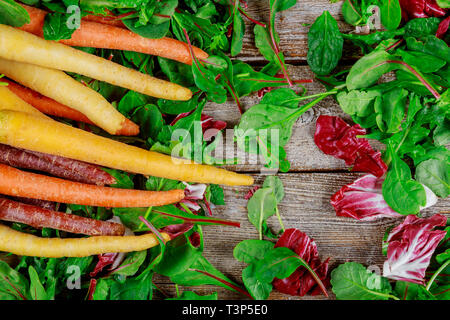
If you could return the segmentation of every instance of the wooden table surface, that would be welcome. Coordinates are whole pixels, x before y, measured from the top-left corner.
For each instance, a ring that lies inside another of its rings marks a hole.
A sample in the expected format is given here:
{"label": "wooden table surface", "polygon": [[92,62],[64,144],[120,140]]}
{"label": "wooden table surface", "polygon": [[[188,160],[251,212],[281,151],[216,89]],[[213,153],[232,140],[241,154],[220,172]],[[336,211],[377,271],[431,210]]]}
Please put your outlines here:
{"label": "wooden table surface", "polygon": [[[348,218],[336,217],[334,210],[330,203],[330,197],[344,185],[350,183],[363,174],[349,172],[343,161],[323,154],[314,144],[313,137],[316,119],[323,114],[336,115],[348,119],[337,104],[332,98],[327,98],[301,117],[295,124],[292,137],[286,148],[291,167],[290,172],[278,174],[284,184],[286,195],[279,207],[286,228],[297,228],[306,233],[316,241],[321,259],[331,257],[330,270],[338,265],[347,261],[356,261],[368,266],[382,267],[384,259],[381,253],[381,241],[387,226],[401,222],[395,219],[384,219],[372,222],[362,222]],[[241,273],[245,265],[235,260],[232,253],[234,248],[241,240],[258,238],[256,230],[248,221],[246,208],[247,202],[243,197],[251,187],[226,187],[225,192],[226,206],[220,206],[213,209],[216,216],[241,222],[241,228],[209,226],[203,228],[205,236],[205,257],[217,268],[234,281],[242,284]],[[308,27],[303,25],[313,23],[315,18],[327,9],[338,21],[341,31],[350,31],[351,27],[344,23],[340,10],[341,3],[330,4],[328,0],[302,0],[289,10],[278,14],[276,26],[281,38],[280,46],[284,53],[289,64],[289,71],[293,79],[311,79],[313,75],[306,63]],[[232,128],[239,122],[240,114],[234,102],[230,100],[224,104],[207,103],[205,113],[228,123],[228,128]],[[238,58],[257,67],[265,64],[254,44],[252,26],[246,21],[246,35],[243,52]],[[250,0],[247,12],[254,18],[261,21],[268,21],[268,0]],[[241,295],[216,286],[191,287],[199,294],[218,292],[220,299],[244,299]],[[261,172],[261,166],[245,163],[235,166],[229,166],[228,169],[250,174],[255,177],[257,185],[261,185],[265,177]],[[449,215],[450,202],[448,198],[438,202],[435,206],[424,211],[424,215],[443,213]],[[175,288],[166,277],[156,276],[155,283],[169,294],[175,294]],[[258,96],[254,95],[242,99],[243,106],[246,110],[259,102]],[[309,94],[323,92],[324,88],[320,84],[314,83],[306,85]],[[298,299],[274,291],[271,295],[270,299]],[[275,217],[271,217],[269,225],[278,231],[278,224]],[[324,296],[313,297],[307,296],[302,299],[324,299]],[[334,298],[332,294],[330,289],[330,298]],[[241,151],[240,156],[246,157]]]}
{"label": "wooden table surface", "polygon": [[[301,117],[295,125],[292,137],[286,148],[291,167],[290,172],[278,174],[284,184],[286,195],[279,207],[286,228],[298,228],[316,240],[321,259],[331,257],[329,270],[346,261],[355,261],[382,270],[382,265],[385,260],[381,253],[381,242],[385,231],[390,225],[400,223],[401,219],[384,219],[372,222],[362,222],[348,218],[337,217],[333,208],[330,204],[330,197],[344,185],[350,183],[363,174],[349,172],[343,161],[324,154],[315,146],[313,139],[316,120],[320,114],[337,115],[349,120],[332,98],[327,98]],[[214,215],[241,222],[241,229],[220,226],[204,227],[205,241],[205,257],[217,268],[234,281],[242,284],[241,273],[245,265],[235,260],[232,253],[234,247],[242,240],[258,238],[256,229],[248,222],[245,195],[250,187],[230,187],[225,189],[226,206],[218,207],[214,210]],[[289,64],[289,71],[293,79],[310,79],[313,75],[306,63],[308,26],[303,24],[311,24],[324,10],[328,10],[337,20],[341,31],[346,32],[351,31],[351,27],[344,22],[340,11],[341,2],[332,4],[327,0],[301,0],[291,9],[278,14],[276,27],[281,39],[280,46],[284,53]],[[233,128],[239,121],[240,115],[235,103],[231,100],[224,104],[207,103],[205,113],[228,123],[228,128]],[[265,65],[264,60],[254,45],[253,26],[247,21],[243,53],[237,58],[256,66]],[[268,0],[250,0],[247,12],[254,18],[260,21],[268,21]],[[242,299],[246,297],[218,287],[205,286],[190,288],[201,294],[218,292],[220,299]],[[248,173],[255,177],[257,185],[261,185],[265,177],[261,173],[261,166],[245,163],[227,167],[232,170]],[[447,198],[438,202],[435,206],[423,211],[423,215],[442,213],[449,215],[450,200]],[[167,278],[159,277],[154,281],[168,293],[174,294],[174,287]],[[258,96],[254,95],[241,100],[246,110],[259,102]],[[325,90],[321,84],[313,83],[305,86],[311,95]],[[273,291],[270,299],[299,299]],[[279,228],[276,217],[271,217],[271,224],[278,232]],[[324,299],[323,295],[315,297],[307,296],[302,299]],[[347,58],[353,58],[347,49]],[[335,298],[329,289],[331,299]]]}

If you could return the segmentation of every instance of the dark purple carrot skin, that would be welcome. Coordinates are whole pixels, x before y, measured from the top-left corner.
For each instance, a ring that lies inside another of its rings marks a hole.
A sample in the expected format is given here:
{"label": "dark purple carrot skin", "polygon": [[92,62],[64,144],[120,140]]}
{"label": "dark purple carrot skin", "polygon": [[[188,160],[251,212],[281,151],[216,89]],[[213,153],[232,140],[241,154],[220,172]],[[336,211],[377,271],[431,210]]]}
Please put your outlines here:
{"label": "dark purple carrot skin", "polygon": [[77,182],[99,185],[116,184],[116,179],[96,165],[86,163],[75,160],[57,156],[19,149],[2,144],[0,144],[0,162],[11,166],[21,168],[46,172],[52,175]]}
{"label": "dark purple carrot skin", "polygon": [[31,226],[35,228],[50,228],[64,231],[72,233],[94,236],[123,236],[126,230],[122,224],[97,220],[45,209],[39,207],[21,203],[0,197],[0,220],[23,223]]}
{"label": "dark purple carrot skin", "polygon": [[31,205],[39,207],[45,209],[55,211],[57,210],[57,203],[49,201],[37,199],[26,198],[18,197],[14,197],[14,201],[15,200],[22,203]]}

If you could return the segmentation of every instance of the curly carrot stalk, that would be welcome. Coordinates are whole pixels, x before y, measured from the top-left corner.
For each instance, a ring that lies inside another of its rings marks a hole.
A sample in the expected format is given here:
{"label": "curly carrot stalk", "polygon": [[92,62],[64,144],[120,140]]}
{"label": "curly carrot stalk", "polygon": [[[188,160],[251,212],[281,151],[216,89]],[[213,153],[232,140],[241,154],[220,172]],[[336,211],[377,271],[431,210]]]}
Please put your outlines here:
{"label": "curly carrot stalk", "polygon": [[103,235],[118,236],[122,236],[125,232],[125,228],[122,224],[92,219],[50,210],[31,205],[25,204],[0,197],[0,220],[23,223],[36,228],[41,228],[46,227],[73,233],[95,236]]}
{"label": "curly carrot stalk", "polygon": [[[28,256],[54,258],[67,257],[83,257],[113,252],[125,252],[142,251],[157,246],[159,243],[155,235],[151,233],[138,236],[98,236],[86,238],[42,238],[29,234],[16,231],[4,225],[0,225],[0,251],[10,252],[17,255]],[[169,242],[170,238],[166,233],[161,233],[165,240]]]}
{"label": "curly carrot stalk", "polygon": [[24,197],[64,203],[93,206],[108,207],[144,207],[161,206],[178,202],[184,198],[184,190],[178,190],[162,191],[158,192],[112,188],[79,183],[19,170],[0,163],[0,193],[6,195]]}
{"label": "curly carrot stalk", "polygon": [[155,152],[149,151],[90,133],[58,122],[39,118],[22,112],[6,111],[0,111],[0,142],[18,148],[56,155],[130,172],[190,182],[223,184],[228,185],[251,185],[254,181],[252,177],[232,172],[211,166],[198,164],[188,160],[175,158]]}
{"label": "curly carrot stalk", "polygon": [[46,172],[52,175],[66,179],[79,182],[98,185],[112,184],[116,184],[116,179],[96,165],[86,163],[71,159],[19,149],[6,145],[0,143],[0,162],[7,165],[21,168]]}
{"label": "curly carrot stalk", "polygon": [[[35,91],[14,82],[3,77],[0,81],[8,83],[7,88],[21,99],[41,112],[45,114],[57,117],[66,118],[72,120],[90,124],[95,124],[86,116],[80,112],[43,95]],[[128,119],[125,119],[120,129],[116,133],[117,135],[132,136],[139,134],[139,127]],[[18,111],[22,111],[26,112],[26,110],[16,110]]]}
{"label": "curly carrot stalk", "polygon": [[[126,29],[121,21],[116,19],[108,19],[104,17],[92,16],[85,16],[81,22],[81,26],[72,34],[71,39],[61,40],[59,42],[67,45],[81,47],[89,47],[132,51],[159,56],[181,62],[187,64],[192,64],[192,60],[187,46],[184,42],[174,39],[165,37],[160,39],[153,39],[145,38]],[[24,5],[21,5],[29,12],[31,22],[19,28],[32,34],[43,37],[43,30],[44,20],[47,12],[42,10]],[[198,48],[194,48],[195,55],[199,59],[207,59],[209,54]]]}
{"label": "curly carrot stalk", "polygon": [[[88,77],[94,79],[107,82],[113,85],[129,89],[135,91],[157,98],[161,98],[171,100],[189,100],[192,96],[191,90],[174,83],[159,79],[103,58],[68,46],[54,41],[47,41],[28,32],[8,26],[0,24],[0,56],[5,59],[39,66],[58,70],[77,73]],[[40,78],[39,81],[47,81]],[[114,37],[112,34],[107,36]]]}

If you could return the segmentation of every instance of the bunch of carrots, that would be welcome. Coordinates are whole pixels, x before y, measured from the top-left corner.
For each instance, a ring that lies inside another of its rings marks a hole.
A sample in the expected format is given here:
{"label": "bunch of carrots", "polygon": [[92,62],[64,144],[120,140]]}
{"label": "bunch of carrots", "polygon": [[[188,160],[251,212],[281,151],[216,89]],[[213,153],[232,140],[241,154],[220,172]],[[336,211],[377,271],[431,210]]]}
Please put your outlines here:
{"label": "bunch of carrots", "polygon": [[[20,255],[48,257],[79,257],[110,252],[126,252],[144,250],[159,244],[154,233],[137,236],[124,236],[125,230],[123,224],[96,220],[58,212],[54,203],[60,203],[107,207],[151,207],[176,203],[184,198],[184,190],[161,191],[157,192],[114,188],[115,178],[101,168],[101,166],[142,174],[190,182],[211,183],[230,185],[250,185],[254,182],[251,177],[188,161],[177,161],[169,156],[135,147],[55,121],[50,116],[60,117],[96,125],[113,135],[138,135],[139,127],[116,110],[103,96],[64,73],[72,72],[155,97],[173,100],[189,100],[192,95],[190,90],[179,85],[155,78],[69,46],[81,46],[126,50],[161,56],[188,64],[193,63],[187,44],[173,39],[146,39],[127,30],[119,23],[85,17],[79,29],[74,32],[71,39],[58,42],[43,40],[42,30],[46,12],[24,5],[31,18],[30,23],[20,28],[0,25],[0,72],[10,79],[1,79],[8,85],[0,87],[0,195],[0,220],[23,223],[38,228],[46,227],[91,236],[87,238],[41,238],[0,225],[0,250]],[[193,51],[199,59],[206,59],[209,55],[195,47]],[[168,234],[162,234],[165,241],[169,240]]]}

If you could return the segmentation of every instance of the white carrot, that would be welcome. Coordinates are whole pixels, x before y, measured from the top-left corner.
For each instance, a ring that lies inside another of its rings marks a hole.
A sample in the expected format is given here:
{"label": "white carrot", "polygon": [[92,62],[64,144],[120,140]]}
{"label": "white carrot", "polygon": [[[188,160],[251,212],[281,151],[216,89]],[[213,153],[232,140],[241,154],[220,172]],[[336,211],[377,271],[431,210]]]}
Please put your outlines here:
{"label": "white carrot", "polygon": [[[11,60],[38,65],[45,67],[76,73],[95,79],[103,81],[151,96],[171,100],[190,100],[192,92],[188,89],[178,85],[152,77],[108,60],[62,44],[52,41],[48,41],[27,32],[4,25],[0,25],[0,57]],[[56,82],[51,85],[58,85]]]}
{"label": "white carrot", "polygon": [[0,72],[19,83],[61,103],[81,112],[95,124],[111,134],[115,134],[120,131],[127,119],[108,102],[101,94],[77,81],[63,72],[58,70],[51,69],[35,65],[7,60],[0,58]]}

